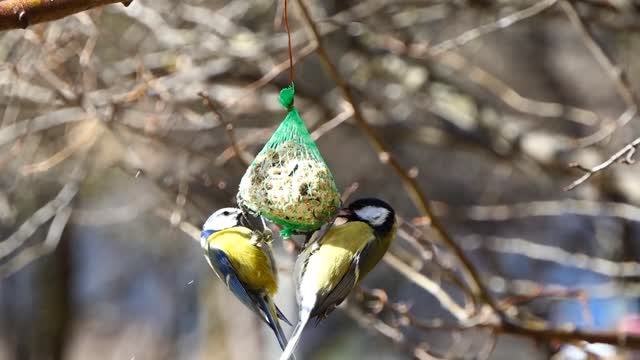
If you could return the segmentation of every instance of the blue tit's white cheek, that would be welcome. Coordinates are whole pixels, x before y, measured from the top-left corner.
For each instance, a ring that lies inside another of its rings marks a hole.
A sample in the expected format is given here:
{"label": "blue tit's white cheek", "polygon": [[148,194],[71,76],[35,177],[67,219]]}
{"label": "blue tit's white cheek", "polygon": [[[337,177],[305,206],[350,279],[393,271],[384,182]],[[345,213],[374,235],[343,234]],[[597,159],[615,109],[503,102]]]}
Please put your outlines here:
{"label": "blue tit's white cheek", "polygon": [[212,215],[208,218],[203,227],[203,231],[211,230],[214,231],[218,231],[237,226],[239,221],[238,219],[241,213],[240,209],[232,208],[225,208],[217,211]]}

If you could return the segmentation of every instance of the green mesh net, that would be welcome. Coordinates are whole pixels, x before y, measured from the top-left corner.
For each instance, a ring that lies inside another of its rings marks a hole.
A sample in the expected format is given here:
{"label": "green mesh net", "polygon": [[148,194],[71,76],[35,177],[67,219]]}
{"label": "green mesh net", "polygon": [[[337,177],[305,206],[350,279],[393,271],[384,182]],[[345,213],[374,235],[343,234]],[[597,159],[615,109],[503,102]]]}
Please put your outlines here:
{"label": "green mesh net", "polygon": [[340,195],[336,187],[334,179],[319,150],[305,126],[297,110],[293,106],[294,88],[292,84],[280,92],[279,101],[288,111],[287,116],[251,164],[241,180],[237,197],[240,206],[254,213],[258,214],[283,227],[282,236],[288,237],[295,232],[307,232],[315,230],[333,218],[341,204]]}

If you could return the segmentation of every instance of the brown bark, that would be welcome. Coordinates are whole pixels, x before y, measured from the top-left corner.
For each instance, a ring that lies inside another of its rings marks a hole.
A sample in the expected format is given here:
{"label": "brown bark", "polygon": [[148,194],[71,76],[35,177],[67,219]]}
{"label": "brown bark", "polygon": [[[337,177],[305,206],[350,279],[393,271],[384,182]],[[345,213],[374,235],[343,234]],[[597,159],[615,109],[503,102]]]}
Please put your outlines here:
{"label": "brown bark", "polygon": [[121,1],[123,0],[0,0],[0,31],[19,28],[26,28],[30,25],[55,20],[77,13],[97,7],[120,2],[127,6],[132,0]]}

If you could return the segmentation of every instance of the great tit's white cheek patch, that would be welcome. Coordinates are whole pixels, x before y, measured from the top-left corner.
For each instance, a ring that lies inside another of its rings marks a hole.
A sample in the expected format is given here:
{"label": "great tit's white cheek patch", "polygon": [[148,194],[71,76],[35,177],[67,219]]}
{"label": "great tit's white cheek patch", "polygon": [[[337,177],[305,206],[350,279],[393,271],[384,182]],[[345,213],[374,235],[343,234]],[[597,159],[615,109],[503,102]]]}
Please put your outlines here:
{"label": "great tit's white cheek patch", "polygon": [[354,211],[358,217],[367,221],[374,226],[378,226],[383,224],[389,214],[389,210],[382,207],[371,206],[367,206],[362,208]]}

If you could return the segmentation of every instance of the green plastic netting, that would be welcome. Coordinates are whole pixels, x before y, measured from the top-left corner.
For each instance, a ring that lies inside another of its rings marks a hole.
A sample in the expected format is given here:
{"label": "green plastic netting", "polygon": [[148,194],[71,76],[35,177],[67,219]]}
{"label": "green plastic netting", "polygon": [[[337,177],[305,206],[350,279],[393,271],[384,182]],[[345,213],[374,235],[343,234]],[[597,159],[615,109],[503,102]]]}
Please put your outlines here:
{"label": "green plastic netting", "polygon": [[293,232],[309,232],[319,228],[333,218],[341,204],[340,197],[333,177],[298,112],[293,106],[294,92],[293,84],[280,92],[279,101],[288,111],[287,116],[248,168],[241,180],[237,197],[239,206],[255,214],[259,214],[283,227],[282,233],[283,237],[290,237]]}

